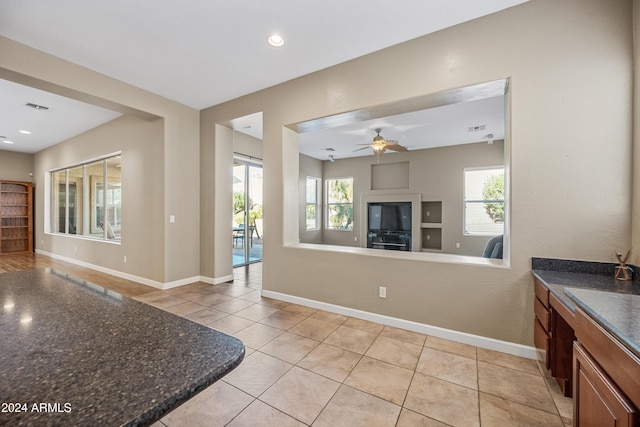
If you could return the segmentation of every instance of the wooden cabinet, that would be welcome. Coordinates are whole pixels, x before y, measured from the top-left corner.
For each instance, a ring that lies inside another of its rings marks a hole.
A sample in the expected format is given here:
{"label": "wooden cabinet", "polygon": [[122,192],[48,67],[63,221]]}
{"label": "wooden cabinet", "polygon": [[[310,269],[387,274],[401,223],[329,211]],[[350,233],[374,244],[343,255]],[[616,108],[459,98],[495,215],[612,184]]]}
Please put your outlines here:
{"label": "wooden cabinet", "polygon": [[551,311],[549,303],[549,290],[538,280],[534,278],[534,289],[536,297],[534,301],[534,343],[537,350],[539,360],[545,365],[547,369],[550,369],[550,343],[551,325],[550,321],[551,317]]}
{"label": "wooden cabinet", "polygon": [[574,412],[575,426],[589,427],[594,426],[638,426],[638,406],[640,406],[640,360],[626,349],[613,337],[581,310],[576,311],[576,334],[578,340],[574,347]]}
{"label": "wooden cabinet", "polygon": [[559,300],[555,297],[543,283],[535,278],[534,283],[535,294],[534,309],[535,316],[534,323],[534,342],[540,360],[552,374],[565,396],[571,396],[573,391],[572,382],[573,371],[572,366],[572,346],[575,339],[574,331],[572,326],[573,316],[570,310]]}
{"label": "wooden cabinet", "polygon": [[[630,335],[617,335],[607,321],[612,314],[615,318],[615,306],[610,305],[620,300],[614,298],[607,300],[607,304],[596,309],[576,297],[577,307],[572,311],[562,297],[562,292],[567,293],[566,287],[579,287],[573,281],[570,285],[548,284],[534,274],[535,303],[534,308],[535,317],[534,340],[539,355],[566,395],[573,397],[574,409],[574,427],[599,427],[603,426],[620,427],[640,427],[640,357],[634,345],[626,343]],[[634,313],[628,311],[622,316],[634,324]],[[591,294],[592,301],[599,301],[605,296]],[[567,291],[575,297],[577,289]],[[636,342],[637,337],[633,336],[629,342]],[[600,309],[607,313],[603,318]]]}
{"label": "wooden cabinet", "polygon": [[32,215],[32,184],[28,182],[0,181],[0,253],[19,252],[31,251],[33,246]]}
{"label": "wooden cabinet", "polygon": [[575,389],[574,396],[574,427],[598,427],[602,426],[621,427],[638,427],[638,414],[632,404],[617,386],[600,368],[581,345],[576,342],[574,348]]}
{"label": "wooden cabinet", "polygon": [[638,410],[640,403],[640,359],[582,310],[577,308],[575,318],[575,327],[577,342],[574,348],[574,425],[583,427],[598,426],[639,426]]}

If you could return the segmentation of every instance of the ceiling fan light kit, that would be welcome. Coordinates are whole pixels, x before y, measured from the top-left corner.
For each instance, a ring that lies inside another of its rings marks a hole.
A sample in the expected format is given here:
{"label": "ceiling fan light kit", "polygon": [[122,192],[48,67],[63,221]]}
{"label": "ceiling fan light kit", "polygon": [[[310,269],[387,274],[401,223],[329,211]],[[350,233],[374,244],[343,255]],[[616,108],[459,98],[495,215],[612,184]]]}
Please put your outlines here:
{"label": "ceiling fan light kit", "polygon": [[[392,140],[386,140],[383,136],[379,135],[382,130],[381,128],[374,129],[377,134],[373,139],[372,144],[361,144],[363,145],[367,145],[372,148],[373,151],[377,158],[378,163],[381,155],[387,150],[390,150],[400,152],[408,151],[407,148],[399,144],[398,141]],[[367,147],[362,148],[354,151],[356,151],[368,148]]]}

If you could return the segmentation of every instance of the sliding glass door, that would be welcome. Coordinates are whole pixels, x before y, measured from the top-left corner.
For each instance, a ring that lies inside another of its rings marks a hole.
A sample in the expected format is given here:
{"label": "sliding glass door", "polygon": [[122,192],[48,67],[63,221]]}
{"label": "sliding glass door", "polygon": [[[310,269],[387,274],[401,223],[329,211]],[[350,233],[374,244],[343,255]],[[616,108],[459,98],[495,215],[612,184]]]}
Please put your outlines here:
{"label": "sliding glass door", "polygon": [[233,177],[233,230],[232,239],[233,267],[244,265],[262,260],[263,224],[262,215],[263,199],[262,192],[263,174],[262,165],[255,163],[234,158]]}

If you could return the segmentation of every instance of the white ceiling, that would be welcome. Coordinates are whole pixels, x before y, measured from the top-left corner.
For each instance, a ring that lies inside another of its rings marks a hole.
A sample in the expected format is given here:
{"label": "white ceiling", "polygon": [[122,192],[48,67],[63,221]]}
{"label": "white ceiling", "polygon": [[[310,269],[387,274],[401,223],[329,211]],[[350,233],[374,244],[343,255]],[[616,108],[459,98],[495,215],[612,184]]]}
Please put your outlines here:
{"label": "white ceiling", "polygon": [[[75,136],[120,116],[120,114],[112,111],[33,88],[0,79],[0,91],[2,102],[0,102],[0,150],[35,153],[51,145]],[[49,108],[47,109],[36,109],[26,106],[27,102]],[[20,133],[27,130],[30,134]]]}
{"label": "white ceiling", "polygon": [[[0,5],[0,35],[197,109],[205,108],[429,33],[523,3],[528,0],[348,0],[325,0],[318,2],[299,0],[250,0],[234,1],[212,0],[111,0],[102,2],[82,0],[1,0]],[[282,34],[286,42],[283,48],[273,48],[266,43],[267,36],[275,32]],[[46,126],[32,125],[32,134],[53,135]],[[8,136],[15,130],[0,127],[0,135]],[[60,128],[79,120],[56,121]],[[6,98],[4,87],[0,87],[3,103]],[[62,141],[51,138],[52,144]]]}
{"label": "white ceiling", "polygon": [[[397,141],[410,151],[438,147],[488,141],[491,134],[494,140],[504,139],[504,120],[505,116],[504,105],[504,95],[481,100],[447,105],[408,113],[395,115],[307,133],[301,133],[299,139],[300,153],[322,160],[327,160],[329,155],[333,155],[335,159],[373,155],[372,148],[360,149],[371,143],[376,134],[375,129],[382,129],[381,134],[385,139]],[[392,155],[393,151],[387,151],[384,155]],[[475,128],[471,132],[468,128]]]}

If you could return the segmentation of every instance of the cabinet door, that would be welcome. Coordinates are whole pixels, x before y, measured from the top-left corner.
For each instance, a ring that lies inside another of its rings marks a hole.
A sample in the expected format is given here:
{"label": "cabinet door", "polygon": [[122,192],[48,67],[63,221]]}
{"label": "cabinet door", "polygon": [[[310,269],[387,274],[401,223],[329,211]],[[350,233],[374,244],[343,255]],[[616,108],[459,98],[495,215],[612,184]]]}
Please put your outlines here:
{"label": "cabinet door", "polygon": [[602,427],[606,426],[617,427],[634,427],[638,425],[638,415],[635,409],[612,381],[600,369],[581,346],[575,342],[574,347],[574,426],[579,427]]}

